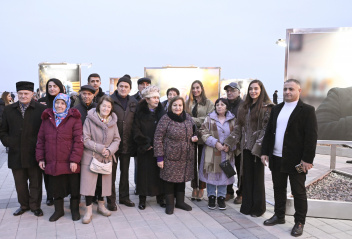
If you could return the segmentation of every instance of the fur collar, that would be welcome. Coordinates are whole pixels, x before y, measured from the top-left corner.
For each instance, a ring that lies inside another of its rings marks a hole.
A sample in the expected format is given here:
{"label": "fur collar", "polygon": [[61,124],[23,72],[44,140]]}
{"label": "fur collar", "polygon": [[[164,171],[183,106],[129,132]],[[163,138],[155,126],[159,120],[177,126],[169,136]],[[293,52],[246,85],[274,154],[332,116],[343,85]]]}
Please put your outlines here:
{"label": "fur collar", "polygon": [[94,109],[89,110],[87,116],[88,120],[89,119],[95,124],[99,127],[102,128],[108,126],[106,127],[110,127],[117,123],[117,117],[115,113],[113,112],[111,115],[111,120],[106,124],[102,122],[97,114],[96,109],[97,108],[92,108]]}

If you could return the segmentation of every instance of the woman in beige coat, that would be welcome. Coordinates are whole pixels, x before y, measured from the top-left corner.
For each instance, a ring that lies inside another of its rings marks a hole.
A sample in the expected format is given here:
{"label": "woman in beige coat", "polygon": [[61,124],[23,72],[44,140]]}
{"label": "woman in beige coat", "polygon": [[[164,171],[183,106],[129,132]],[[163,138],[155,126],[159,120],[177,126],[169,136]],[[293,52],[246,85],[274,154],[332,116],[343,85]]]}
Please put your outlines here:
{"label": "woman in beige coat", "polygon": [[112,182],[112,174],[104,174],[104,175],[93,172],[89,169],[93,156],[94,151],[94,157],[101,162],[110,162],[115,159],[115,152],[118,150],[120,142],[120,137],[117,126],[117,118],[116,114],[112,112],[113,106],[113,102],[109,96],[105,95],[100,99],[96,108],[88,111],[88,114],[83,127],[84,149],[83,157],[81,163],[81,178],[80,193],[85,196],[86,202],[86,213],[81,221],[85,224],[90,223],[92,216],[92,203],[96,188],[97,188],[98,200],[98,213],[99,213],[105,216],[110,216],[111,212],[105,208],[103,196],[111,196]]}
{"label": "woman in beige coat", "polygon": [[[195,80],[192,84],[190,89],[189,98],[186,102],[186,107],[185,111],[192,116],[193,121],[199,130],[205,119],[208,114],[214,110],[214,103],[206,97],[204,87],[201,81]],[[191,187],[193,188],[191,200],[197,199],[197,201],[201,201],[203,197],[205,186],[206,188],[206,183],[199,180],[198,172],[202,154],[203,146],[203,142],[200,140],[197,145],[196,156],[194,163],[194,178],[191,183]],[[201,138],[199,134],[199,138]]]}

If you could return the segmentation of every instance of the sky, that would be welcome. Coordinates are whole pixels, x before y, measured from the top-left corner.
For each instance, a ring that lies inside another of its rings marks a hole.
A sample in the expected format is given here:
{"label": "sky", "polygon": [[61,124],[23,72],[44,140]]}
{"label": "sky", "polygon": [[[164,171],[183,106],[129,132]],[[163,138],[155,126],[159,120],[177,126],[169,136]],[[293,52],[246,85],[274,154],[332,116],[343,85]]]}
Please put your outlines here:
{"label": "sky", "polygon": [[87,76],[91,73],[99,73],[102,79],[102,87],[105,92],[109,89],[109,77],[120,77],[126,74],[143,77],[144,67],[179,66],[221,67],[221,79],[256,78],[262,80],[270,96],[277,88],[282,95],[285,61],[285,48],[274,44],[278,39],[286,37],[286,28],[297,28],[352,27],[351,8],[352,10],[352,0],[290,0],[284,1],[270,0],[264,1],[212,0],[186,0],[171,1],[151,0],[147,1],[87,0],[50,0],[15,0],[11,1],[2,1],[0,11],[0,87],[0,91],[15,91],[15,81],[33,81],[38,88],[38,63],[43,62],[58,63],[62,62],[73,63],[93,63],[90,68],[82,66],[82,84],[86,83]]}

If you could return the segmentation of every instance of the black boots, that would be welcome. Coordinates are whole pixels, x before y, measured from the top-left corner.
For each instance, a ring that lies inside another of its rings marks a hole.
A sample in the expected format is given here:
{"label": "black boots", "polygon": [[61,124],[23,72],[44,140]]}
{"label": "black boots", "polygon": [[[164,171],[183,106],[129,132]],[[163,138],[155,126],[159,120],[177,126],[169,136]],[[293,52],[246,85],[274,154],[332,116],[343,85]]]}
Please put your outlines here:
{"label": "black boots", "polygon": [[70,202],[70,207],[72,216],[72,220],[75,221],[80,220],[79,203],[79,199],[72,199],[71,197]]}
{"label": "black boots", "polygon": [[166,194],[165,197],[166,202],[166,206],[165,213],[169,215],[173,214],[174,210],[174,194]]}
{"label": "black boots", "polygon": [[60,217],[64,216],[64,200],[62,199],[55,199],[54,202],[55,211],[53,215],[49,218],[49,221],[52,222],[57,221]]}
{"label": "black boots", "polygon": [[175,207],[186,211],[191,211],[192,209],[192,207],[184,202],[185,196],[185,192],[177,192],[176,195],[176,202]]}
{"label": "black boots", "polygon": [[164,195],[163,194],[161,195],[157,195],[156,197],[157,203],[161,206],[159,207],[165,208],[166,206],[165,200],[164,199]]}
{"label": "black boots", "polygon": [[138,207],[140,210],[144,210],[146,207],[146,196],[140,195],[139,196],[139,203]]}

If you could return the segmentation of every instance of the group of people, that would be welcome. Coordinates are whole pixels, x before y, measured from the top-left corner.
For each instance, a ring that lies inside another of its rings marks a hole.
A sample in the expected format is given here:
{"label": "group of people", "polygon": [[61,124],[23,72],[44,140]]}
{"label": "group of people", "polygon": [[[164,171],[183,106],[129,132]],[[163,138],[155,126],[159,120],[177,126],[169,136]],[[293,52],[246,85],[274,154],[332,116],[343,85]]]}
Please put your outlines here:
{"label": "group of people", "polygon": [[[182,98],[178,89],[172,87],[166,91],[167,100],[160,103],[160,90],[147,78],[138,79],[138,93],[130,97],[132,83],[129,74],[119,78],[116,91],[110,96],[104,94],[100,87],[101,81],[99,74],[91,74],[88,78],[88,84],[81,87],[78,97],[72,105],[69,96],[64,94],[60,80],[51,78],[46,84],[47,96],[36,102],[32,99],[34,84],[30,82],[16,82],[19,101],[4,108],[0,130],[0,139],[9,150],[9,167],[13,172],[20,207],[13,215],[20,215],[30,209],[37,216],[43,215],[40,205],[42,194],[42,171],[44,175],[48,206],[54,204],[55,211],[49,220],[54,222],[64,215],[64,198],[70,195],[70,207],[73,220],[80,220],[79,205],[81,195],[85,196],[86,210],[81,222],[88,223],[92,220],[92,202],[98,203],[98,212],[104,216],[110,216],[112,211],[117,211],[115,182],[118,162],[120,162],[119,203],[131,207],[136,205],[129,199],[129,166],[131,157],[135,157],[135,192],[139,197],[138,209],[145,210],[147,196],[155,196],[159,205],[165,208],[165,214],[173,214],[175,208],[191,211],[192,207],[185,202],[185,183],[191,181],[192,192],[191,200],[201,201],[206,188],[209,209],[226,210],[226,202],[234,197],[234,204],[241,204],[240,213],[254,217],[260,217],[266,210],[264,179],[264,167],[269,162],[274,187],[275,203],[275,215],[263,223],[268,226],[284,223],[287,181],[289,176],[295,203],[295,225],[291,233],[294,237],[302,235],[307,211],[307,200],[304,183],[307,171],[312,168],[317,138],[317,126],[314,108],[302,102],[299,97],[301,91],[299,80],[287,80],[284,84],[284,102],[275,106],[271,101],[262,82],[256,79],[250,82],[244,101],[240,96],[240,88],[235,81],[225,86],[227,98],[219,98],[214,103],[208,99],[202,82],[198,80],[192,82],[188,101]],[[220,164],[226,162],[237,169],[237,190],[235,199],[233,186],[235,177],[225,173]],[[95,172],[91,166],[95,161],[111,168],[108,173]],[[300,163],[304,173],[298,173],[295,168]],[[107,208],[103,198],[107,197]]]}

